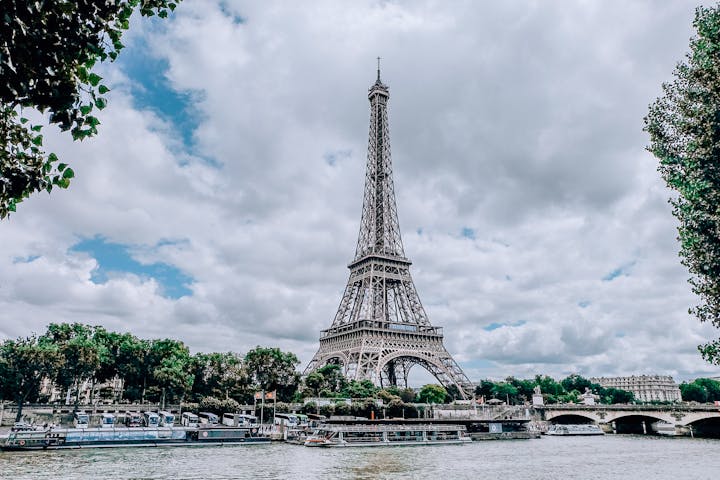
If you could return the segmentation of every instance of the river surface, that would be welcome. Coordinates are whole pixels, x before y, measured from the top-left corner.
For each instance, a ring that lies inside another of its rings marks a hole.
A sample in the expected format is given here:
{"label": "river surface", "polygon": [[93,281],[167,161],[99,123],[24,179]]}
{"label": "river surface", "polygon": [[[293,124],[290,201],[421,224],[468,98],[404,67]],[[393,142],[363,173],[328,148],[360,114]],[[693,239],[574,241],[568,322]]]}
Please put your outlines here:
{"label": "river surface", "polygon": [[586,480],[597,479],[717,479],[720,475],[720,440],[619,435],[606,435],[602,437],[545,437],[535,440],[485,441],[462,445],[322,449],[277,443],[262,445],[239,445],[219,447],[175,447],[67,450],[36,452],[0,452],[0,479],[22,479],[43,480],[210,479],[465,479],[521,480],[572,479]]}

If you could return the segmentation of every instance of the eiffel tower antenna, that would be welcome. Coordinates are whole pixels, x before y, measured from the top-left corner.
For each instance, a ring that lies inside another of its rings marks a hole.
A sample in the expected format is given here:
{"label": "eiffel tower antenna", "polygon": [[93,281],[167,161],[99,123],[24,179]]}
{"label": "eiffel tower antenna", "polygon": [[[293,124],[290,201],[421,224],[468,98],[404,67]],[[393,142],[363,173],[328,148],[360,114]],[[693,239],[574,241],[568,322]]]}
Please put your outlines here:
{"label": "eiffel tower antenna", "polygon": [[427,370],[445,387],[456,386],[463,398],[472,398],[473,386],[443,345],[442,328],[432,326],[422,305],[410,274],[410,262],[405,255],[399,226],[393,181],[387,106],[390,89],[380,81],[380,58],[378,57],[377,81],[369,88],[370,124],[364,194],[359,234],[354,259],[349,263],[350,276],[333,322],[328,329],[321,332],[319,349],[304,371],[305,375],[329,363],[340,364],[344,375],[352,380],[369,380],[382,387],[407,385],[409,370],[418,364]]}

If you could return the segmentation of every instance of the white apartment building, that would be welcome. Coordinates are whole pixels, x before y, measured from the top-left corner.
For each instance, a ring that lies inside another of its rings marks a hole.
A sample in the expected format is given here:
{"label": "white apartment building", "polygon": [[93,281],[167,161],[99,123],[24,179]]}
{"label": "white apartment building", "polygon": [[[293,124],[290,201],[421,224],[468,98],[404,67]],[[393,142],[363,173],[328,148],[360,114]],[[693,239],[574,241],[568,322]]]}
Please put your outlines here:
{"label": "white apartment building", "polygon": [[647,402],[655,401],[672,402],[681,401],[681,393],[678,386],[671,376],[653,375],[636,375],[625,377],[596,377],[588,379],[593,383],[598,384],[605,388],[613,388],[620,389],[632,392],[636,400]]}

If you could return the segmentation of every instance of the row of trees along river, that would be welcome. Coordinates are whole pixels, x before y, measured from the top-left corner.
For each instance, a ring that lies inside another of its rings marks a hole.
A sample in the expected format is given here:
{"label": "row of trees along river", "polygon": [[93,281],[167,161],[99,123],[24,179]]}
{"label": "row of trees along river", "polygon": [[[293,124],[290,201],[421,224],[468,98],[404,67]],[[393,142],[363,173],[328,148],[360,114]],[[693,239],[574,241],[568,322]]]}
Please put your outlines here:
{"label": "row of trees along river", "polygon": [[[183,342],[171,339],[142,339],[128,333],[111,332],[100,326],[61,323],[49,325],[44,334],[4,341],[0,346],[0,399],[18,404],[17,419],[21,419],[23,403],[47,403],[53,390],[60,391],[62,401],[72,403],[77,408],[81,403],[124,402],[183,404],[188,409],[199,409],[217,412],[236,411],[240,404],[251,404],[257,391],[276,392],[280,411],[289,402],[300,402],[309,397],[361,398],[349,405],[342,403],[321,408],[321,413],[369,415],[376,403],[366,399],[381,398],[385,401],[386,414],[418,415],[413,403],[444,403],[460,397],[455,387],[445,388],[432,383],[418,390],[392,387],[380,389],[368,381],[346,380],[339,365],[327,365],[303,379],[297,369],[300,362],[295,354],[275,348],[256,347],[243,356],[236,353],[191,353]],[[503,381],[482,380],[476,385],[475,394],[486,399],[497,398],[513,404],[521,404],[529,400],[536,386],[540,386],[547,403],[569,403],[578,401],[581,392],[589,389],[598,396],[601,403],[629,403],[635,401],[631,392],[601,387],[578,375],[571,375],[559,381],[543,374],[531,379],[507,378]],[[704,401],[720,400],[720,383],[708,378],[680,385],[684,400]],[[313,403],[305,405],[307,411],[318,411]]]}

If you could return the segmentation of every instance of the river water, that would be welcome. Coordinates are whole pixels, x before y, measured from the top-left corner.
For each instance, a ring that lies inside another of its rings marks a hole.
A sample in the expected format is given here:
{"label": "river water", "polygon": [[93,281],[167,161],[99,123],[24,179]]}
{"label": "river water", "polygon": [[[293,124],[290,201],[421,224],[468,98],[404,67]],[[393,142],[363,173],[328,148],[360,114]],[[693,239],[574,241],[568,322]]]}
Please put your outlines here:
{"label": "river water", "polygon": [[720,474],[720,440],[622,435],[606,435],[602,437],[547,437],[531,440],[473,442],[465,445],[320,449],[277,443],[261,445],[241,445],[218,447],[178,447],[69,450],[36,452],[0,452],[0,479],[60,480],[197,479],[461,479],[495,479],[499,480],[596,479],[717,479]]}

